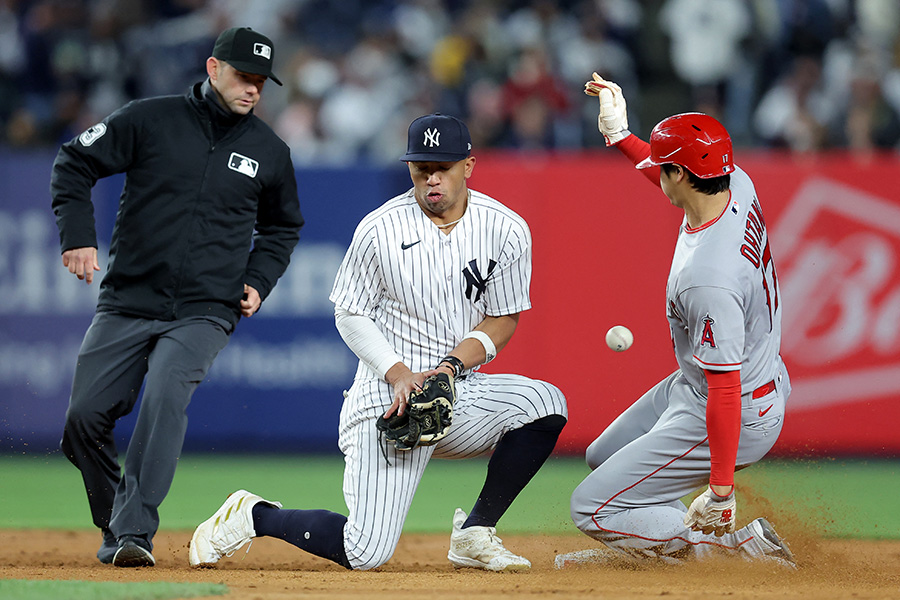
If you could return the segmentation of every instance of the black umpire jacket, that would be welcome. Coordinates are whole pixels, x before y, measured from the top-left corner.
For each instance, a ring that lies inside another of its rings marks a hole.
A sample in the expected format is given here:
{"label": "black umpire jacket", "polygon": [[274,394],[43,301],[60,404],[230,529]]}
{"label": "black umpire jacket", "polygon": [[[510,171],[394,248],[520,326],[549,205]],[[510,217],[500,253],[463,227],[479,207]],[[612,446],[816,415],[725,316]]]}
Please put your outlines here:
{"label": "black umpire jacket", "polygon": [[101,283],[98,311],[110,310],[140,317],[167,320],[203,315],[220,317],[237,324],[244,283],[254,287],[265,300],[287,267],[303,223],[288,146],[261,120],[252,114],[237,117],[216,104],[208,82],[194,85],[185,96],[165,96],[131,102],[62,147],[53,165],[50,189],[63,251],[81,247],[97,247],[91,190],[98,179],[123,171],[126,175],[111,240],[108,269]]}

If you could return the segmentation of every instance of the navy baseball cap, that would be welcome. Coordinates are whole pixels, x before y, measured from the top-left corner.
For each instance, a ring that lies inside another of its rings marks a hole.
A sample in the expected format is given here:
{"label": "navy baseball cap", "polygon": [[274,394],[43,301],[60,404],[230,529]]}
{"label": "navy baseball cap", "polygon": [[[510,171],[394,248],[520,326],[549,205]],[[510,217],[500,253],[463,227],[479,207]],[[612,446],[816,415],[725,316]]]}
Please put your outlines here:
{"label": "navy baseball cap", "polygon": [[423,161],[421,162],[454,162],[463,160],[469,156],[471,151],[471,138],[467,126],[460,120],[452,116],[437,113],[420,117],[413,121],[409,127],[407,152],[399,160],[406,162]]}
{"label": "navy baseball cap", "polygon": [[212,55],[213,57],[226,62],[239,71],[249,73],[266,76],[281,87],[282,83],[272,72],[272,67],[274,59],[274,47],[272,41],[267,37],[247,27],[235,27],[223,31],[219,36],[215,44]]}

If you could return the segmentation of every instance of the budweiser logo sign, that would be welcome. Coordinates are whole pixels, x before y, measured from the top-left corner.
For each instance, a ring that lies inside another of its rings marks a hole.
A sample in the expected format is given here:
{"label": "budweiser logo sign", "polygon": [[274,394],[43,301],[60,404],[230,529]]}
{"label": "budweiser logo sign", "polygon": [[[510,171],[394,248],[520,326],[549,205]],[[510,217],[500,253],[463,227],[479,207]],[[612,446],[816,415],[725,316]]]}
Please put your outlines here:
{"label": "budweiser logo sign", "polygon": [[900,393],[900,219],[900,205],[830,180],[812,179],[800,189],[772,231],[772,244],[781,279],[784,302],[782,352],[791,374],[793,390],[789,405],[792,410],[819,408],[832,404],[854,402]]}

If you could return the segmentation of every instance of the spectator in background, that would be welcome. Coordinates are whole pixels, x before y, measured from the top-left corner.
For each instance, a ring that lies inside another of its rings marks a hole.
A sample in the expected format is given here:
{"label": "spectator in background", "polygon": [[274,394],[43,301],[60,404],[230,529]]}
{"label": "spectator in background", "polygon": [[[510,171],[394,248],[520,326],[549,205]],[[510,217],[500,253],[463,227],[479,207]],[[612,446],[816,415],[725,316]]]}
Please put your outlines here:
{"label": "spectator in background", "polygon": [[376,36],[367,36],[348,52],[340,64],[341,84],[333,87],[323,98],[319,113],[320,127],[325,136],[330,156],[349,161],[378,155],[367,150],[371,144],[376,144],[385,124],[417,89],[411,71],[402,67],[393,41]]}
{"label": "spectator in background", "polygon": [[[555,48],[555,52],[559,66],[558,72],[567,90],[579,90],[583,83],[584,73],[594,71],[606,78],[618,82],[626,89],[632,90],[629,100],[633,107],[640,106],[640,87],[637,69],[637,59],[632,53],[626,40],[631,36],[633,42],[637,33],[631,28],[640,22],[641,7],[629,1],[616,0],[601,2],[581,2],[574,7],[575,27],[559,40]],[[589,105],[581,103],[580,136],[572,145],[586,147],[603,142],[594,135],[584,135],[595,127],[596,111]],[[639,111],[633,110],[631,125],[636,131],[640,129]]]}
{"label": "spectator in background", "polygon": [[693,110],[706,113],[723,121],[733,136],[747,129],[750,108],[747,104],[736,101],[748,94],[743,88],[739,94],[730,93],[732,87],[741,86],[747,81],[749,72],[747,60],[743,53],[742,42],[751,32],[752,16],[743,0],[667,0],[659,14],[661,29],[669,35],[672,66],[679,78],[690,86]]}
{"label": "spectator in background", "polygon": [[767,53],[761,58],[762,66],[759,70],[761,89],[765,90],[770,88],[789,71],[796,56],[813,54],[821,56],[830,42],[841,34],[838,20],[832,8],[836,3],[825,0],[755,0],[754,4],[758,20],[765,22],[772,31],[767,33],[772,37]]}
{"label": "spectator in background", "polygon": [[794,152],[805,153],[824,149],[827,141],[827,128],[835,114],[834,102],[823,85],[821,73],[821,58],[813,55],[802,55],[795,58],[788,73],[765,93],[756,109],[754,120],[755,131],[766,144],[772,147],[787,148]]}
{"label": "spectator in background", "polygon": [[900,117],[896,108],[889,103],[883,92],[881,83],[884,79],[884,70],[879,64],[878,58],[874,53],[863,50],[856,57],[849,89],[849,98],[842,110],[836,116],[832,130],[834,144],[846,148],[863,157],[871,155],[874,151],[896,148],[900,139]]}
{"label": "spectator in background", "polygon": [[83,39],[86,35],[87,18],[83,3],[71,0],[55,2],[45,0],[13,7],[19,14],[19,29],[24,52],[24,64],[18,81],[21,91],[20,101],[10,120],[8,132],[11,141],[18,145],[32,145],[45,141],[56,141],[61,125],[57,117],[57,101],[62,94],[68,94],[71,102],[72,95],[81,93],[84,85],[84,52]]}
{"label": "spectator in background", "polygon": [[20,103],[19,93],[26,60],[24,44],[19,29],[19,24],[16,13],[16,2],[12,0],[0,0],[0,134],[6,130]]}
{"label": "spectator in background", "polygon": [[[597,142],[583,133],[592,129],[595,117],[572,102],[584,72],[596,71],[621,83],[630,92],[632,128],[639,129],[641,117],[658,109],[642,102],[689,88],[694,98],[684,107],[721,115],[737,145],[757,143],[752,117],[759,95],[780,83],[797,55],[820,57],[830,102],[841,107],[848,99],[851,73],[846,52],[856,37],[870,41],[884,55],[894,50],[900,21],[900,5],[894,0],[677,0],[644,4],[635,0],[505,0],[501,2],[430,0],[163,0],[155,3],[141,0],[0,0],[0,143],[52,147],[134,98],[177,93],[204,74],[197,68],[217,33],[239,21],[268,32],[290,64],[283,90],[273,90],[259,113],[291,145],[297,164],[341,164],[348,161],[384,162],[405,148],[396,132],[416,114],[439,112],[465,117],[479,137],[478,147],[585,148]],[[514,90],[514,109],[508,111],[511,72],[530,60],[536,48],[553,83],[546,93],[534,95]],[[656,22],[670,36],[672,68],[658,64],[659,52],[646,40]],[[889,102],[900,103],[900,71],[889,71],[879,84]],[[835,144],[849,143],[840,136],[824,136]],[[786,143],[763,138],[766,145]],[[655,91],[645,89],[650,77]]]}
{"label": "spectator in background", "polygon": [[434,45],[429,56],[430,78],[439,85],[440,93],[437,103],[437,111],[446,114],[460,114],[469,116],[474,146],[484,148],[497,146],[503,133],[504,117],[502,102],[502,86],[506,73],[506,65],[513,48],[504,30],[504,24],[496,6],[486,3],[472,3],[456,18],[457,26]]}
{"label": "spectator in background", "polygon": [[503,132],[503,117],[502,90],[500,86],[490,78],[482,78],[469,87],[465,114],[470,114],[469,121],[473,125],[472,134],[473,145],[480,147],[497,147]]}
{"label": "spectator in background", "polygon": [[502,89],[502,104],[506,129],[498,145],[506,147],[531,150],[564,146],[559,133],[559,126],[568,114],[569,102],[565,89],[549,69],[546,53],[542,47],[529,47],[520,52]]}

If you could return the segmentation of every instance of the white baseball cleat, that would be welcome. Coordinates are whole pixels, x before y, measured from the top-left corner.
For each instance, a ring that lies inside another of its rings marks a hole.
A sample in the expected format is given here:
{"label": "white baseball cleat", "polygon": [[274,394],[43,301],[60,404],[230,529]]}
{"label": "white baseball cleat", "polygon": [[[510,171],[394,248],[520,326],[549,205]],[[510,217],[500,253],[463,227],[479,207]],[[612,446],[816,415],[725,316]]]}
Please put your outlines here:
{"label": "white baseball cleat", "polygon": [[454,516],[448,558],[454,566],[459,568],[466,567],[477,568],[498,572],[527,570],[531,568],[531,562],[523,557],[513,554],[502,545],[502,540],[497,536],[495,527],[474,526],[465,529],[461,528],[467,517],[466,513],[457,507]]}
{"label": "white baseball cleat", "polygon": [[214,565],[224,556],[229,556],[257,536],[253,526],[252,509],[257,503],[262,502],[278,508],[283,506],[278,502],[271,502],[244,490],[238,490],[228,496],[225,502],[212,516],[197,527],[190,542],[189,553],[190,565],[196,567],[209,567]]}
{"label": "white baseball cleat", "polygon": [[772,561],[782,565],[794,569],[798,569],[793,556],[785,541],[779,536],[772,525],[765,518],[758,518],[750,523],[747,527],[754,537],[762,553],[752,558]]}

